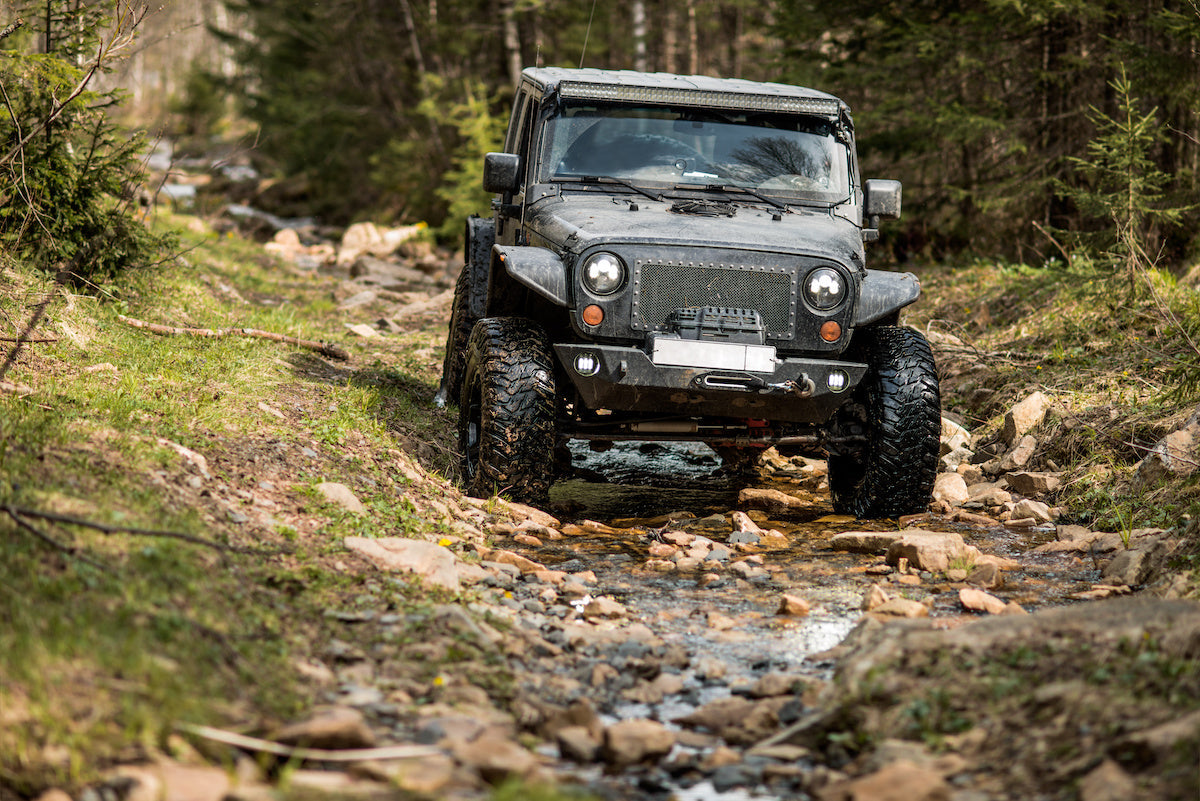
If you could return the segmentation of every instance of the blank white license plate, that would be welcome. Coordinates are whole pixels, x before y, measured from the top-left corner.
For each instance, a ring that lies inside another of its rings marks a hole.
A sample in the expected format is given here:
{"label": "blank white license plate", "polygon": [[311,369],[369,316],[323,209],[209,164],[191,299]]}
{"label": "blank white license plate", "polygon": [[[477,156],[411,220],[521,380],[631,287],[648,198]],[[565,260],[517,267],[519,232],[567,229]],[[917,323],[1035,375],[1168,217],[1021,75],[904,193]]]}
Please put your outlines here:
{"label": "blank white license plate", "polygon": [[777,362],[775,346],[741,344],[678,339],[655,338],[651,358],[655,365],[758,372],[765,373],[774,373]]}

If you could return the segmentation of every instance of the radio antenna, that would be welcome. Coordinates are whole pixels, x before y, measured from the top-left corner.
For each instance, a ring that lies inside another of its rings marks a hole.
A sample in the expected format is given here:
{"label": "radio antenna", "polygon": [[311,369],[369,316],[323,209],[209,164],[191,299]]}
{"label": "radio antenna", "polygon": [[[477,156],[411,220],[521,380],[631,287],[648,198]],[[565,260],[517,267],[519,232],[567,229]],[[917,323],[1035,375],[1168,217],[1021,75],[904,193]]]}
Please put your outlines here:
{"label": "radio antenna", "polygon": [[584,64],[584,60],[590,35],[590,31],[594,15],[596,4],[596,0],[593,0],[589,17],[587,28],[585,32],[585,38],[581,55],[579,66],[582,70]]}

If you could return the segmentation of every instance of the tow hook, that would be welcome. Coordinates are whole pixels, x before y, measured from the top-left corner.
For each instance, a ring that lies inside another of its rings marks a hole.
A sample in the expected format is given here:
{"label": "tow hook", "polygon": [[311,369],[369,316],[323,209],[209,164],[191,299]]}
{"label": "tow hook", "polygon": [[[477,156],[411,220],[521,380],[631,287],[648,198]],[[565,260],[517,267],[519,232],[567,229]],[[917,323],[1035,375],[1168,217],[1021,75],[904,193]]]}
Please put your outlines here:
{"label": "tow hook", "polygon": [[771,394],[792,394],[799,398],[809,398],[815,393],[815,385],[813,381],[806,376],[802,376],[798,381],[785,381],[780,383],[766,384],[763,392]]}

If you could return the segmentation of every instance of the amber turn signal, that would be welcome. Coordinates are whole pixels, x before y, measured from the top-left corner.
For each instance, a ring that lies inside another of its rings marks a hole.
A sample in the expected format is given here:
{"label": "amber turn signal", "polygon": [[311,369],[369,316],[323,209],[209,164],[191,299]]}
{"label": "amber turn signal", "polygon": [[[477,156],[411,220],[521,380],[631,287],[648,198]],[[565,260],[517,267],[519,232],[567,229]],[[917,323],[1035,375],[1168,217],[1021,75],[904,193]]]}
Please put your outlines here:
{"label": "amber turn signal", "polygon": [[593,304],[585,307],[582,314],[582,318],[585,323],[590,326],[597,326],[604,320],[604,313],[601,307]]}
{"label": "amber turn signal", "polygon": [[830,320],[823,323],[820,329],[820,335],[822,339],[828,342],[835,342],[841,337],[842,330],[839,324],[834,321]]}

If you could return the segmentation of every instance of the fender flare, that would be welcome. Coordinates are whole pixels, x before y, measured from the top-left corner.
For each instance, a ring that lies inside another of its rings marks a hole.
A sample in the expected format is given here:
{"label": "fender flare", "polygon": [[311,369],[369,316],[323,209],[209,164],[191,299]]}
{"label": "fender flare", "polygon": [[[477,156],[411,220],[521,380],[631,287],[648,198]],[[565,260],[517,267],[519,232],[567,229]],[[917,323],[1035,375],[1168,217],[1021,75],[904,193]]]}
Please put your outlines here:
{"label": "fender flare", "polygon": [[502,265],[505,270],[515,281],[532,290],[557,306],[564,307],[568,306],[567,269],[562,260],[553,252],[545,248],[529,246],[508,246],[496,244],[493,249],[493,263]]}
{"label": "fender flare", "polygon": [[855,327],[866,325],[884,319],[916,301],[920,295],[920,281],[914,274],[868,269],[862,281],[853,323]]}

